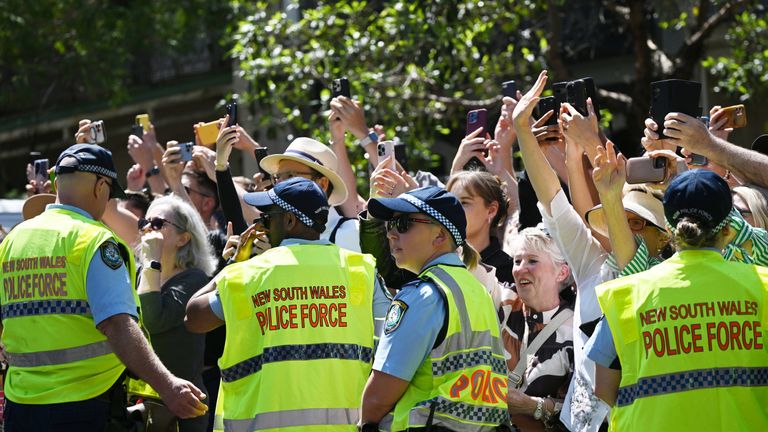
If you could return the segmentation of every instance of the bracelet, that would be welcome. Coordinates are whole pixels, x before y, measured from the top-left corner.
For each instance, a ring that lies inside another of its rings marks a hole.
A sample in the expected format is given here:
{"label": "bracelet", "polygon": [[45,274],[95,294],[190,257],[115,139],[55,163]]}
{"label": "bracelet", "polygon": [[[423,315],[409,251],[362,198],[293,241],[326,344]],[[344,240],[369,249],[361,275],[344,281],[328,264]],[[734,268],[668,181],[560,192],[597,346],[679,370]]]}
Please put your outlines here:
{"label": "bracelet", "polygon": [[147,172],[145,175],[146,178],[149,178],[160,173],[160,170],[158,166],[153,166],[153,168],[148,171]]}
{"label": "bracelet", "polygon": [[375,131],[369,131],[368,135],[356,141],[356,144],[360,146],[360,147],[364,147],[372,143],[377,143],[379,138]]}

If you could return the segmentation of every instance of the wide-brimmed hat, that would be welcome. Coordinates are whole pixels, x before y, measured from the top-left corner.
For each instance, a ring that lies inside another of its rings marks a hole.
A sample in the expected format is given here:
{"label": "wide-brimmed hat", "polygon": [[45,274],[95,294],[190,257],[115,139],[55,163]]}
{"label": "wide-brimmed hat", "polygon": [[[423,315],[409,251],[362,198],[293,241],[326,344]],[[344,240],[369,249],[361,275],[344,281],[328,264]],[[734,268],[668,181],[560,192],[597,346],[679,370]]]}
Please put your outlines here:
{"label": "wide-brimmed hat", "polygon": [[299,137],[294,140],[282,154],[271,155],[264,158],[260,161],[260,165],[264,170],[273,175],[277,173],[280,161],[285,160],[291,160],[299,162],[317,171],[328,179],[333,186],[333,190],[328,198],[328,202],[332,206],[338,205],[344,202],[347,198],[348,194],[347,189],[342,179],[336,172],[338,169],[338,162],[336,156],[329,147],[313,139],[305,137]]}
{"label": "wide-brimmed hat", "polygon": [[22,215],[24,220],[28,220],[39,215],[45,211],[47,205],[52,204],[56,201],[56,195],[44,193],[42,194],[37,194],[30,197],[25,200],[22,207]]}
{"label": "wide-brimmed hat", "polygon": [[[635,189],[630,189],[624,196],[622,200],[624,210],[632,213],[640,217],[653,225],[663,231],[665,230],[664,207],[662,201],[651,193],[647,191]],[[599,204],[587,212],[586,217],[591,229],[603,236],[608,238],[608,229],[603,205]]]}
{"label": "wide-brimmed hat", "polygon": [[395,198],[370,198],[367,206],[369,214],[375,218],[385,220],[392,219],[395,212],[402,213],[424,213],[435,219],[439,223],[448,230],[457,246],[461,246],[464,242],[466,237],[466,216],[462,205],[456,196],[442,188],[435,186],[426,186],[402,194]]}

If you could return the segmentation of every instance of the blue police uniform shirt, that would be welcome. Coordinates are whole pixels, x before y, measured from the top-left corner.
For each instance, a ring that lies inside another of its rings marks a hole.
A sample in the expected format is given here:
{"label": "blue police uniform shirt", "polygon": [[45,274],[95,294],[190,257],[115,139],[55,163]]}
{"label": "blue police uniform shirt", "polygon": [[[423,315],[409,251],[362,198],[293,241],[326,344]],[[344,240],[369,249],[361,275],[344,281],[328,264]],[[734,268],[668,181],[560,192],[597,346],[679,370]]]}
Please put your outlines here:
{"label": "blue police uniform shirt", "polygon": [[[138,319],[137,306],[133,297],[133,291],[128,270],[124,263],[117,269],[112,269],[106,264],[98,250],[91,259],[86,277],[86,290],[88,301],[95,325],[112,316],[125,313]],[[63,209],[75,212],[90,219],[94,219],[89,213],[77,207],[61,204],[49,204],[45,209]]]}
{"label": "blue police uniform shirt", "polygon": [[596,363],[609,369],[618,356],[614,343],[612,333],[606,319],[603,316],[600,320],[594,332],[585,345],[585,350],[588,358],[592,360]]}
{"label": "blue police uniform shirt", "polygon": [[[374,318],[383,319],[387,312],[391,301],[384,287],[380,283],[377,272],[374,283],[373,312]],[[328,239],[311,240],[292,238],[282,240],[279,246],[302,245],[329,245],[333,244]],[[224,313],[218,290],[216,290],[209,295],[209,305],[212,311],[219,319],[224,320]]]}
{"label": "blue police uniform shirt", "polygon": [[[385,330],[381,336],[375,356],[373,369],[410,382],[415,373],[432,350],[438,335],[444,324],[446,316],[443,295],[433,282],[419,279],[404,285],[394,298],[392,303],[401,302],[407,305],[405,310],[400,312],[399,318],[388,316]],[[440,264],[452,266],[465,266],[456,253],[449,253],[440,256],[428,263],[423,269]],[[398,319],[397,323],[391,323],[392,319]]]}

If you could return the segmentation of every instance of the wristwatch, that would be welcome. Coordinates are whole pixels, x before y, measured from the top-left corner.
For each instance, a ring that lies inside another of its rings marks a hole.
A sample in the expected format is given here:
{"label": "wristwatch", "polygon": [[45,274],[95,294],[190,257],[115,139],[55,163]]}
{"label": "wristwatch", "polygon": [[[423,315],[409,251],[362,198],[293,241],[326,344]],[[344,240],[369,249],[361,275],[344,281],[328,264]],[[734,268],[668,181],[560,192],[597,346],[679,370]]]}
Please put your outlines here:
{"label": "wristwatch", "polygon": [[535,420],[541,420],[543,416],[543,409],[544,399],[542,398],[537,398],[537,403],[535,411],[533,416]]}
{"label": "wristwatch", "polygon": [[357,140],[357,144],[361,147],[365,147],[369,144],[378,142],[378,136],[375,131],[370,131],[367,136],[366,136],[359,140]]}
{"label": "wristwatch", "polygon": [[153,260],[149,262],[148,268],[153,269],[151,270],[161,271],[161,263],[158,261]]}
{"label": "wristwatch", "polygon": [[159,167],[155,166],[153,166],[153,168],[148,171],[147,172],[145,175],[146,178],[149,178],[160,173],[160,171]]}

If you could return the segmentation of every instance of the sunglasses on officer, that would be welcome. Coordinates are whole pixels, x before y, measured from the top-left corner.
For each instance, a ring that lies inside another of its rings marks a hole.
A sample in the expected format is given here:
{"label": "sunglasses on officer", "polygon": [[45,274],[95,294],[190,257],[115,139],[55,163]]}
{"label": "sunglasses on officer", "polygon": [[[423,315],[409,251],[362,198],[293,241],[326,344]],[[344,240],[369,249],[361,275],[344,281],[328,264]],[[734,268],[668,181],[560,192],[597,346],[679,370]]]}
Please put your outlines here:
{"label": "sunglasses on officer", "polygon": [[149,219],[142,218],[138,220],[138,226],[139,230],[144,230],[148,224],[153,231],[158,231],[162,229],[166,223],[167,223],[175,227],[181,231],[186,231],[177,224],[165,219],[158,217],[154,217]]}
{"label": "sunglasses on officer", "polygon": [[284,211],[273,211],[269,212],[262,212],[259,218],[254,219],[253,222],[255,224],[260,223],[263,227],[267,228],[270,226],[271,220],[274,216],[285,213]]}
{"label": "sunglasses on officer", "polygon": [[386,221],[385,225],[387,232],[391,231],[392,229],[396,229],[398,233],[403,234],[407,232],[410,228],[413,223],[432,224],[436,224],[436,222],[428,219],[424,219],[411,217],[407,214],[401,214],[390,219]]}

